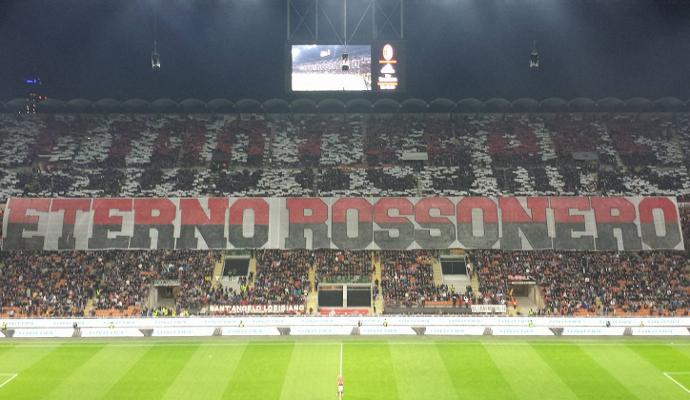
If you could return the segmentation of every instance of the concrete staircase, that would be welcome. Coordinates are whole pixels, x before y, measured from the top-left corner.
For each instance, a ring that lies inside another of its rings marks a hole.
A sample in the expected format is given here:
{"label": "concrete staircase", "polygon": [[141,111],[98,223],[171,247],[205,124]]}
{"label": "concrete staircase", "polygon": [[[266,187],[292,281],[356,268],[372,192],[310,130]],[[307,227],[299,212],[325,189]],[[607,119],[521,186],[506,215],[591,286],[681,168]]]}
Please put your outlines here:
{"label": "concrete staircase", "polygon": [[379,285],[379,287],[382,279],[382,273],[381,262],[379,258],[375,255],[372,255],[372,263],[374,267],[374,271],[372,275],[372,283],[378,281]]}
{"label": "concrete staircase", "polygon": [[212,288],[217,288],[220,284],[222,278],[224,262],[222,259],[215,263],[213,272],[212,281]]}
{"label": "concrete staircase", "polygon": [[94,293],[94,295],[93,297],[88,299],[84,308],[84,315],[89,316],[87,315],[91,315],[91,312],[95,310],[95,305],[94,305],[96,297]]}
{"label": "concrete staircase", "polygon": [[433,276],[433,282],[435,286],[439,286],[439,285],[443,284],[444,280],[440,261],[436,258],[434,258],[432,262]]}
{"label": "concrete staircase", "polygon": [[253,289],[255,285],[256,274],[257,268],[257,262],[255,257],[252,257],[249,262],[249,264],[248,273],[252,275],[252,279],[248,280],[248,288]]}
{"label": "concrete staircase", "polygon": [[308,277],[309,281],[309,291],[306,300],[306,307],[307,313],[316,314],[318,313],[318,292],[315,290],[316,286],[316,274],[315,267],[313,264],[309,269],[309,273]]}
{"label": "concrete staircase", "polygon": [[470,279],[472,290],[473,296],[473,300],[476,300],[476,297],[479,292],[479,284],[478,273],[475,271],[471,276],[471,281]]}
{"label": "concrete staircase", "polygon": [[378,282],[379,295],[374,298],[372,312],[374,314],[379,314],[383,313],[384,309],[384,304],[382,292],[381,288],[382,274],[381,259],[376,255],[372,255],[372,262],[374,269],[372,276],[372,286],[374,286],[375,282]]}
{"label": "concrete staircase", "polygon": [[314,264],[309,269],[308,277],[309,281],[309,288],[310,292],[311,292],[315,291],[316,281],[316,276],[315,278],[316,273]]}
{"label": "concrete staircase", "polygon": [[317,315],[318,313],[318,296],[317,292],[313,291],[310,291],[306,299],[306,309],[308,314]]}

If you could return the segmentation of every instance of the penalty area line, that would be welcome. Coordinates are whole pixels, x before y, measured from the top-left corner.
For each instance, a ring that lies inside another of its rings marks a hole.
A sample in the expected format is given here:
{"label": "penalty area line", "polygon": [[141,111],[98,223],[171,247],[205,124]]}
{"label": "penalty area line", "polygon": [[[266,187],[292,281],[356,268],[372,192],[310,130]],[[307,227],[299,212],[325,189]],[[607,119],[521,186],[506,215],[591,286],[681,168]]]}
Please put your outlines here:
{"label": "penalty area line", "polygon": [[690,394],[690,389],[689,389],[672,377],[671,375],[690,375],[690,371],[685,371],[683,372],[663,372],[664,377],[665,376],[681,388],[687,393]]}
{"label": "penalty area line", "polygon": [[17,377],[19,375],[16,373],[0,373],[0,377],[8,376],[10,378],[8,378],[0,384],[0,388],[4,387],[7,384]]}

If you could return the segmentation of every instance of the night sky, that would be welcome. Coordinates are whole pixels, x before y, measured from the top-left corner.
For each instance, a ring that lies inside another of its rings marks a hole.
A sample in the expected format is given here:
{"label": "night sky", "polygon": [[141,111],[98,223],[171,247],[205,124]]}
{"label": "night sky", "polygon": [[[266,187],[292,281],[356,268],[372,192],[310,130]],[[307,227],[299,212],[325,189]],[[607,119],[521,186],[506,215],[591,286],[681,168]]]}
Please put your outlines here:
{"label": "night sky", "polygon": [[[533,97],[539,99],[554,96],[568,99],[581,96],[597,99],[609,96],[622,98],[675,96],[686,101],[690,96],[690,1],[603,0],[405,0],[405,22],[407,91],[402,97],[447,98]],[[286,92],[286,8],[284,0],[159,0],[158,45],[162,61],[161,73],[153,74],[149,64],[154,39],[154,0],[0,0],[0,101],[25,95],[23,80],[37,70],[45,84],[44,91],[48,96],[67,100],[78,97],[95,100],[109,96],[121,100],[138,97],[150,100],[166,96],[178,100],[194,97],[204,100],[220,97],[232,99],[247,98],[302,97]],[[528,61],[533,39],[537,41],[543,68],[538,74],[529,70]],[[320,0],[325,3],[343,0]]]}

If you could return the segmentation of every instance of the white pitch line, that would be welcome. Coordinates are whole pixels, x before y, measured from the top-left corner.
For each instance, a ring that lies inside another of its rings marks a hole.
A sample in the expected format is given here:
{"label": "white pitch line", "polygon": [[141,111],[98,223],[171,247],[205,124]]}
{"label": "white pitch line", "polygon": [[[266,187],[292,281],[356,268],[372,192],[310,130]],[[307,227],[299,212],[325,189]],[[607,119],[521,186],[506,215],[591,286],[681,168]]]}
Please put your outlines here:
{"label": "white pitch line", "polygon": [[682,375],[690,374],[690,372],[663,372],[663,375],[670,379],[672,381],[687,393],[689,393],[690,395],[690,389],[687,388],[682,384],[673,378],[670,374],[684,374]]}
{"label": "white pitch line", "polygon": [[16,373],[0,373],[0,376],[9,376],[11,377],[1,384],[0,383],[0,388],[1,388],[10,382],[18,376],[18,374]]}
{"label": "white pitch line", "polygon": [[[310,345],[319,346],[333,344],[342,344],[341,342],[321,341],[306,342],[302,341],[263,341],[259,340],[233,341],[207,341],[203,339],[187,342],[143,341],[135,343],[128,343],[108,341],[36,342],[31,343],[18,341],[1,343],[0,348],[41,348],[64,347],[84,347],[105,346],[119,348],[145,348],[154,346],[186,347],[199,344],[209,347],[220,347],[243,346],[249,343],[265,346],[279,346],[297,343],[301,345]],[[577,344],[587,346],[621,346],[629,344],[636,346],[658,346],[660,343],[648,343],[641,341],[626,341],[610,342],[604,341],[600,342],[571,340],[565,341],[534,341],[530,340],[510,342],[477,341],[460,339],[456,340],[450,340],[409,342],[387,341],[361,341],[355,340],[347,342],[349,345],[360,346],[375,346],[384,344],[393,345],[418,346],[450,345],[470,342],[479,343],[485,346],[529,346],[533,345],[544,346],[559,346],[567,344]],[[689,347],[690,343],[663,343],[673,347]]]}
{"label": "white pitch line", "polygon": [[343,345],[341,342],[340,347],[340,355],[339,372],[339,376],[342,376],[343,370]]}

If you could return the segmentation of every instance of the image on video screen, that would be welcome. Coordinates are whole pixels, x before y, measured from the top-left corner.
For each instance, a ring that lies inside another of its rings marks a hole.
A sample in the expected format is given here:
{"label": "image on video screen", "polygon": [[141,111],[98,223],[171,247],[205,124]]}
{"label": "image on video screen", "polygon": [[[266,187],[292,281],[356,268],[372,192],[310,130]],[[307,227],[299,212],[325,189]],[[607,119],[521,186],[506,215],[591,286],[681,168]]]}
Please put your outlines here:
{"label": "image on video screen", "polygon": [[367,45],[293,45],[291,49],[292,63],[291,85],[292,91],[371,91],[371,46]]}

